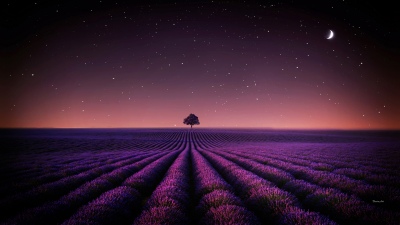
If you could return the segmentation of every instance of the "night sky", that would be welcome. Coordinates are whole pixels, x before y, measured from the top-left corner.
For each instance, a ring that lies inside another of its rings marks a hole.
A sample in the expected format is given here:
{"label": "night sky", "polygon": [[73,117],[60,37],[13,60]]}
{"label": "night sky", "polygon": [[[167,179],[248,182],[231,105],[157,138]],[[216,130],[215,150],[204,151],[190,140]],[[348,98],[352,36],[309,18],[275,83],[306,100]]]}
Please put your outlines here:
{"label": "night sky", "polygon": [[[186,1],[179,2],[135,1],[35,1],[27,2],[11,0],[1,2],[0,127],[188,127],[181,122],[192,112],[199,117],[201,127],[240,127],[318,129],[400,129],[400,75],[399,71],[400,55],[400,23],[396,7],[383,1],[367,3],[356,1],[303,1],[296,3],[289,1]],[[327,39],[331,29],[334,33],[333,38]]]}

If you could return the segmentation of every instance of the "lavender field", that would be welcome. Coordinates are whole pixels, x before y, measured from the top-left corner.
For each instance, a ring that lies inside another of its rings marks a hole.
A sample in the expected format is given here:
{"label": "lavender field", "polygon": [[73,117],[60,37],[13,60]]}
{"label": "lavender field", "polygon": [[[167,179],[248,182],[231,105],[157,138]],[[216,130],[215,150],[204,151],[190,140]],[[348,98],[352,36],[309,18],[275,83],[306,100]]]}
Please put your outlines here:
{"label": "lavender field", "polygon": [[137,225],[160,224],[400,224],[400,133],[395,131],[299,131],[228,129],[195,129],[25,129],[1,130],[0,187],[0,224],[133,224]]}

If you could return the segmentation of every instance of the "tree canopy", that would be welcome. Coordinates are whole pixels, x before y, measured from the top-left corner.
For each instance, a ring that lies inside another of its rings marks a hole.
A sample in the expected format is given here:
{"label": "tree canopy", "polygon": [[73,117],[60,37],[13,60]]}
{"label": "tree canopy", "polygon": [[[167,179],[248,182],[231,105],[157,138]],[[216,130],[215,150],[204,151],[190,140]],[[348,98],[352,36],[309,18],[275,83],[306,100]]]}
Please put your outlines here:
{"label": "tree canopy", "polygon": [[191,113],[190,115],[183,120],[183,123],[187,125],[191,125],[191,129],[193,125],[199,125],[200,123],[198,117],[194,114]]}

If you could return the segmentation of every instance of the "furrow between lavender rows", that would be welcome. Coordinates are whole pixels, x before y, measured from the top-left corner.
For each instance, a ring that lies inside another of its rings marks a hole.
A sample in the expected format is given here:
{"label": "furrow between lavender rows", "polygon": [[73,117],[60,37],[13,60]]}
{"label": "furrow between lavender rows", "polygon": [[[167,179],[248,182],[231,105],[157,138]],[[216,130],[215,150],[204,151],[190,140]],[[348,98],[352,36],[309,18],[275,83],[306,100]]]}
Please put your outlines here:
{"label": "furrow between lavender rows", "polygon": [[294,220],[300,224],[306,224],[312,222],[323,224],[335,224],[333,221],[324,216],[323,216],[316,212],[307,212],[302,209],[300,203],[297,198],[288,192],[281,190],[272,183],[243,168],[232,162],[216,154],[209,151],[200,151],[204,157],[210,161],[210,162],[222,176],[226,180],[231,183],[235,190],[244,201],[247,207],[255,213],[262,223],[276,223],[290,220]]}
{"label": "furrow between lavender rows", "polygon": [[[263,156],[280,159],[281,158],[285,158],[290,154],[290,158],[286,158],[291,162],[301,165],[313,166],[315,169],[322,170],[331,171],[335,168],[355,168],[364,170],[370,173],[385,174],[397,175],[399,171],[396,162],[395,166],[396,170],[388,170],[388,162],[380,162],[376,157],[376,155],[372,155],[373,158],[369,160],[362,159],[359,151],[349,151],[349,149],[361,149],[366,148],[365,143],[353,143],[351,147],[347,144],[339,143],[334,144],[314,144],[310,146],[310,144],[304,146],[304,144],[285,149],[279,149],[279,151],[272,149],[257,149],[256,154]],[[296,148],[296,152],[301,153],[301,152],[306,153],[308,148],[318,148],[318,151],[314,151],[307,155],[291,154],[293,152],[293,148]],[[381,168],[382,164],[384,164],[386,168]],[[374,146],[366,146],[373,149]],[[353,164],[356,159],[357,164]],[[314,162],[314,164],[310,164],[310,162]],[[301,151],[303,149],[306,151]]]}
{"label": "furrow between lavender rows", "polygon": [[198,221],[198,224],[217,224],[222,221],[228,224],[256,225],[260,223],[258,219],[253,212],[249,211],[242,200],[234,194],[234,188],[223,179],[220,175],[202,155],[196,150],[192,150],[193,173],[194,177],[195,192],[195,196],[193,200],[195,203],[195,221]]}
{"label": "furrow between lavender rows", "polygon": [[187,133],[184,137],[182,143],[185,144],[183,150],[174,162],[169,168],[161,182],[151,194],[151,195],[145,204],[143,210],[138,217],[134,220],[134,224],[189,224],[190,218],[189,219],[190,193],[190,167],[191,167],[189,154],[190,152],[190,134]]}
{"label": "furrow between lavender rows", "polygon": [[[367,203],[352,195],[344,193],[339,190],[328,187],[323,187],[301,180],[295,180],[291,174],[276,168],[268,166],[246,158],[232,154],[227,153],[222,151],[214,152],[214,153],[234,162],[243,167],[273,183],[282,189],[294,194],[298,198],[303,201],[305,207],[311,210],[316,210],[328,215],[335,215],[335,219],[342,223],[352,223],[359,222],[364,223],[371,222],[378,223],[382,221],[392,222],[398,220],[398,215],[394,215],[389,212]],[[318,200],[321,202],[316,202]]]}
{"label": "furrow between lavender rows", "polygon": [[[378,166],[383,164],[388,167],[387,163],[381,162],[378,164],[378,160],[374,160],[376,163],[372,165],[370,164],[362,164],[363,160],[357,160],[358,164],[354,164],[354,160],[358,157],[350,156],[341,156],[342,161],[337,160],[338,157],[332,156],[323,156],[309,155],[306,157],[302,157],[294,156],[290,158],[287,157],[288,154],[267,154],[271,158],[281,160],[285,157],[285,161],[298,165],[302,166],[311,167],[312,169],[331,172],[336,174],[340,174],[358,180],[363,180],[371,184],[380,184],[384,183],[397,188],[400,188],[400,179],[399,172],[395,170],[388,169],[384,169]],[[265,157],[265,155],[261,152],[256,154]],[[342,162],[347,159],[353,159],[353,162],[348,161]]]}
{"label": "furrow between lavender rows", "polygon": [[[265,165],[270,165],[288,172],[297,179],[301,179],[311,183],[314,183],[323,187],[332,187],[349,194],[353,194],[366,202],[372,203],[376,199],[385,201],[385,204],[380,204],[379,206],[394,209],[400,205],[400,193],[398,189],[382,185],[375,185],[369,184],[363,181],[357,180],[338,174],[322,171],[314,170],[308,167],[295,165],[281,160],[271,159],[267,157],[255,156],[257,155],[246,153],[235,153],[237,156],[251,159]],[[219,151],[218,153],[227,152],[225,151]]]}
{"label": "furrow between lavender rows", "polygon": [[[295,165],[310,167],[317,170],[328,171],[333,173],[342,174],[355,179],[360,180],[364,180],[369,183],[376,184],[382,183],[389,184],[398,188],[399,184],[398,179],[398,175],[387,175],[387,173],[391,171],[385,170],[377,172],[382,169],[378,167],[374,167],[366,168],[365,166],[361,166],[357,164],[352,164],[348,163],[346,164],[340,163],[336,164],[337,161],[336,158],[331,158],[331,164],[329,165],[322,163],[314,162],[318,160],[318,157],[312,158],[308,160],[297,160],[294,156],[288,157],[288,153],[275,154],[271,154],[267,152],[258,151],[251,154],[256,155],[262,158],[266,158],[279,160],[294,164]],[[248,154],[248,152],[242,151],[235,151],[238,152],[243,152],[244,154]],[[343,160],[347,160],[344,157]],[[394,172],[390,173],[393,174]]]}
{"label": "furrow between lavender rows", "polygon": [[136,173],[126,179],[117,187],[102,193],[100,196],[75,211],[77,212],[68,219],[61,224],[130,224],[142,208],[142,202],[154,189],[160,181],[172,163],[181,151],[174,151],[154,161]]}
{"label": "furrow between lavender rows", "polygon": [[181,138],[182,133],[174,133],[164,138],[161,139],[166,141],[160,141],[157,143],[152,143],[155,141],[150,141],[146,142],[144,146],[142,146],[146,149],[157,149],[164,150],[175,149],[174,145],[176,146]]}
{"label": "furrow between lavender rows", "polygon": [[[61,151],[55,151],[50,153],[44,154],[25,154],[21,156],[10,158],[7,164],[12,166],[11,170],[4,174],[1,174],[3,179],[10,179],[10,181],[20,181],[22,180],[45,175],[50,172],[54,172],[58,171],[61,166],[72,166],[77,164],[79,165],[82,161],[86,161],[87,164],[92,164],[97,163],[103,159],[95,158],[82,158],[82,154],[70,154],[68,158],[62,157],[65,153]],[[108,155],[113,155],[109,153],[105,153]],[[29,164],[26,163],[29,162]]]}
{"label": "furrow between lavender rows", "polygon": [[84,184],[99,177],[104,174],[106,174],[123,166],[128,165],[147,158],[149,155],[145,155],[126,160],[123,160],[123,163],[118,162],[108,165],[104,165],[100,167],[90,169],[90,170],[71,176],[66,177],[54,182],[47,183],[39,185],[28,191],[16,194],[8,197],[0,201],[0,210],[6,213],[1,214],[0,218],[5,218],[5,216],[12,216],[18,211],[37,206],[44,203],[48,201],[54,200],[62,196]]}
{"label": "furrow between lavender rows", "polygon": [[[300,157],[296,156],[290,159],[293,163],[301,165],[307,165],[307,162],[314,161],[314,163],[308,166],[314,167],[315,169],[329,171],[334,172],[333,170],[336,168],[349,168],[362,170],[366,173],[376,175],[376,176],[387,175],[394,176],[392,177],[398,176],[399,170],[396,162],[396,169],[392,169],[395,167],[394,164],[390,164],[386,161],[380,161],[375,155],[373,160],[360,159],[359,157],[352,155],[338,155],[320,155],[309,155],[306,157]],[[281,155],[271,156],[274,157],[280,157],[284,155],[282,153]],[[385,165],[385,168],[382,168],[381,165]],[[357,164],[353,164],[356,159]],[[338,161],[338,158],[343,159]],[[375,163],[370,163],[373,161]],[[359,152],[356,153],[359,154]]]}
{"label": "furrow between lavender rows", "polygon": [[139,160],[155,154],[153,153],[141,153],[133,155],[133,153],[128,153],[123,156],[116,157],[114,153],[112,156],[104,156],[104,160],[97,162],[87,163],[83,160],[78,164],[69,164],[65,166],[58,166],[60,167],[57,172],[48,173],[36,177],[31,175],[27,176],[26,180],[16,180],[12,182],[7,186],[5,186],[1,189],[1,193],[0,198],[3,198],[7,196],[13,195],[17,193],[23,192],[36,186],[42,185],[42,184],[54,182],[63,178],[71,176],[88,171],[94,168],[109,164],[117,166],[126,164],[132,162],[132,160]]}
{"label": "furrow between lavender rows", "polygon": [[226,142],[226,141],[222,136],[220,132],[215,132],[211,133],[205,132],[193,132],[194,144],[197,145],[197,148],[200,149],[216,148],[224,146],[224,145]]}
{"label": "furrow between lavender rows", "polygon": [[191,143],[192,151],[191,150],[192,156],[194,183],[194,187],[193,206],[195,206],[193,216],[197,224],[218,224],[222,223],[231,224],[259,224],[259,221],[253,212],[249,211],[240,198],[236,196],[232,188],[215,170],[210,164],[196,149],[210,148],[207,142],[202,141],[205,136],[200,135],[204,133],[191,132],[192,139]]}
{"label": "furrow between lavender rows", "polygon": [[[9,180],[8,182],[4,182],[6,185],[0,187],[0,198],[20,192],[26,191],[30,188],[47,183],[56,181],[60,179],[90,170],[90,169],[130,158],[129,154],[135,154],[135,157],[141,155],[150,155],[162,151],[170,151],[170,149],[176,149],[177,146],[182,146],[182,136],[185,132],[173,132],[171,135],[171,140],[167,142],[162,142],[158,144],[158,150],[149,150],[143,151],[138,149],[122,150],[106,152],[99,152],[94,155],[91,151],[86,150],[82,153],[70,155],[67,159],[64,156],[66,152],[59,151],[59,158],[57,152],[52,152],[47,160],[41,153],[40,160],[35,159],[39,156],[32,157],[28,160],[22,160],[18,161],[10,162],[8,163],[14,165],[14,167],[18,168],[18,163],[25,165],[30,161],[35,163],[44,169],[32,172],[25,170],[20,171],[20,176],[17,175],[18,171],[14,171],[8,174]],[[61,162],[53,162],[58,159]],[[120,155],[125,155],[122,157],[118,156]]]}
{"label": "furrow between lavender rows", "polygon": [[[195,143],[197,145],[198,149],[204,149],[221,147],[224,145],[224,141],[221,140],[218,136],[214,134],[210,134],[205,132],[196,132],[194,136],[195,140],[196,140]],[[203,141],[206,140],[208,141]]]}
{"label": "furrow between lavender rows", "polygon": [[151,163],[155,160],[159,159],[168,153],[159,153],[159,154],[147,157],[137,162],[123,166],[108,173],[106,173],[91,181],[86,182],[75,190],[71,189],[69,193],[64,195],[60,198],[58,200],[47,202],[34,208],[28,209],[20,213],[9,221],[20,224],[46,221],[49,223],[58,223],[72,214],[76,209],[97,197],[102,193],[118,186],[127,178]]}
{"label": "furrow between lavender rows", "polygon": [[190,166],[189,149],[187,149],[182,152],[168,170],[162,181],[157,187],[145,204],[143,210],[133,224],[139,225],[156,224],[190,224],[189,212],[190,200],[189,188],[190,188],[189,168]]}

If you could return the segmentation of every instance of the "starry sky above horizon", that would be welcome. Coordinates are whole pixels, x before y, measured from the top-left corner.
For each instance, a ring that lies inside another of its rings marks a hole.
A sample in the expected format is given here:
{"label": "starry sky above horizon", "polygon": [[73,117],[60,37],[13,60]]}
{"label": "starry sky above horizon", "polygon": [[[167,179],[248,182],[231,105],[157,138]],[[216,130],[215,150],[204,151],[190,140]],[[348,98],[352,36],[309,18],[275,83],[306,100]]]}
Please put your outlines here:
{"label": "starry sky above horizon", "polygon": [[[201,127],[250,127],[314,129],[400,129],[400,98],[398,63],[400,59],[400,22],[393,5],[380,3],[358,3],[354,1],[303,1],[297,4],[290,1],[189,1],[123,1],[92,0],[88,1],[32,1],[28,3],[9,1],[1,2],[1,70],[0,127],[187,127],[181,121],[192,112],[199,117]],[[330,29],[335,33],[333,39],[327,39]]]}

